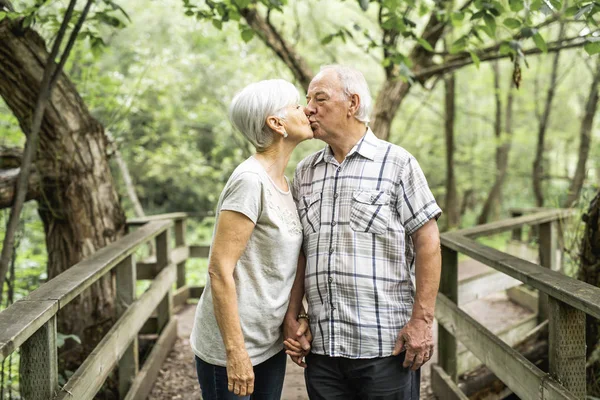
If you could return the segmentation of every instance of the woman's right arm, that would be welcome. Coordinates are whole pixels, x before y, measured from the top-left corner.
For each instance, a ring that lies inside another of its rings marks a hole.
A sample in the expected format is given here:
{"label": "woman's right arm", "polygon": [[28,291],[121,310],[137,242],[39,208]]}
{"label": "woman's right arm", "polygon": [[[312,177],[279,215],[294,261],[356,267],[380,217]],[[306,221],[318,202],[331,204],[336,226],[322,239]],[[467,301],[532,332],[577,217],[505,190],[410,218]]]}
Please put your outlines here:
{"label": "woman's right arm", "polygon": [[227,361],[228,389],[237,395],[245,396],[254,392],[254,375],[252,365],[245,346],[238,310],[236,290],[233,274],[236,265],[243,252],[252,233],[255,225],[247,216],[238,212],[225,210],[220,213],[211,251],[208,270],[209,274],[215,315],[225,346]]}

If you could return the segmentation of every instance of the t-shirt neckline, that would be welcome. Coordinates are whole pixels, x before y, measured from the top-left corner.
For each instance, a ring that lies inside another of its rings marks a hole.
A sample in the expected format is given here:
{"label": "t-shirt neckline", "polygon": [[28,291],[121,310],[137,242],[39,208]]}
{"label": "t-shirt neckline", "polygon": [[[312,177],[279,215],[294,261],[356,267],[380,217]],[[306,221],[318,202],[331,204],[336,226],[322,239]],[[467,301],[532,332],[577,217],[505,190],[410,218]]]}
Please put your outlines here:
{"label": "t-shirt neckline", "polygon": [[284,195],[289,195],[291,192],[291,185],[288,178],[284,174],[284,177],[288,185],[288,189],[289,190],[285,191],[278,186],[273,180],[268,173],[261,163],[252,155],[250,158],[256,163],[257,163],[261,170],[267,177],[268,179],[274,187],[278,192]]}

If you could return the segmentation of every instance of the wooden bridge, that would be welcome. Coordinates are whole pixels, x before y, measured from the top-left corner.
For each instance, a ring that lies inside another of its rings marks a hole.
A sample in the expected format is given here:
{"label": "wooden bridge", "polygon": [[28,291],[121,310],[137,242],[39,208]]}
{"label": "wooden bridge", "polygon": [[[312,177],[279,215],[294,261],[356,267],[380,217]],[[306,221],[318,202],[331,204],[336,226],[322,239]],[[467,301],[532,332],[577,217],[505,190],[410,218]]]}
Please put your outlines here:
{"label": "wooden bridge", "polygon": [[[128,221],[132,232],[69,269],[0,313],[0,362],[20,348],[20,390],[23,400],[76,399],[93,399],[111,373],[118,370],[120,398],[125,399],[146,399],[177,337],[177,320],[173,310],[200,296],[203,288],[186,285],[186,261],[190,258],[207,258],[208,246],[188,245],[185,238],[187,213],[174,213]],[[568,277],[560,272],[557,246],[561,222],[573,216],[570,210],[535,210],[534,214],[517,210],[512,218],[442,235],[443,268],[441,285],[436,308],[436,318],[439,324],[437,358],[426,378],[436,396],[441,399],[468,399],[458,384],[458,375],[483,363],[512,392],[522,399],[584,399],[586,395],[585,368],[585,314],[600,318],[600,289]],[[56,313],[101,277],[114,272],[116,279],[118,321],[63,387],[58,384]],[[496,330],[497,336],[463,309],[469,301],[507,290],[513,300],[539,312],[528,316],[510,329]],[[523,226],[535,227],[539,238],[539,264],[484,245],[474,239],[512,230],[514,239],[519,240]],[[549,331],[549,369],[543,371],[510,346],[546,325]],[[460,277],[459,253],[477,262],[484,271]],[[150,334],[157,338],[150,353],[140,366],[139,339]],[[138,260],[138,253],[149,243],[153,244],[157,256]],[[139,279],[151,281],[147,290],[136,299],[136,283]],[[532,297],[522,284],[538,291],[539,295],[532,307]],[[300,398],[287,386],[284,398]],[[299,374],[290,368],[290,374]]]}

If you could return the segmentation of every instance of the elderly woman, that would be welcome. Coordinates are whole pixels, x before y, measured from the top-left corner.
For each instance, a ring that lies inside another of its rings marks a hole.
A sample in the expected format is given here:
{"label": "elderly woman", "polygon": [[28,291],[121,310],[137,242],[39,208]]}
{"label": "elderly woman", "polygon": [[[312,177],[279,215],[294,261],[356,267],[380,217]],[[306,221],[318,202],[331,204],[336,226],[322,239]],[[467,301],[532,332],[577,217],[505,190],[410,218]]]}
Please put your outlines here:
{"label": "elderly woman", "polygon": [[235,96],[230,107],[230,121],[256,147],[256,153],[238,166],[227,182],[218,202],[215,227],[209,259],[207,286],[198,304],[190,343],[196,356],[197,373],[204,399],[250,399],[280,399],[285,372],[286,355],[283,350],[282,323],[287,309],[302,242],[302,228],[290,190],[290,184],[284,173],[292,152],[299,143],[314,136],[300,104],[298,92],[291,83],[279,79],[263,81],[249,85]]}

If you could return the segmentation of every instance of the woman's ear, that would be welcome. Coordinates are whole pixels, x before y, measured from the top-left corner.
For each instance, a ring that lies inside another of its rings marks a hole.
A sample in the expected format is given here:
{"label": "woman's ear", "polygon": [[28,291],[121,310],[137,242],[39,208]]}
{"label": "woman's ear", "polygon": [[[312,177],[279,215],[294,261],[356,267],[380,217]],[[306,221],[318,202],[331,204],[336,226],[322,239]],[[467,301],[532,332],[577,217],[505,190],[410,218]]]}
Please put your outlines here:
{"label": "woman's ear", "polygon": [[266,120],[266,124],[271,130],[280,134],[283,135],[285,131],[285,127],[283,125],[283,121],[282,119],[275,116],[268,116]]}
{"label": "woman's ear", "polygon": [[360,98],[358,94],[352,94],[350,98],[350,103],[348,111],[348,117],[352,117],[357,113],[360,106]]}

